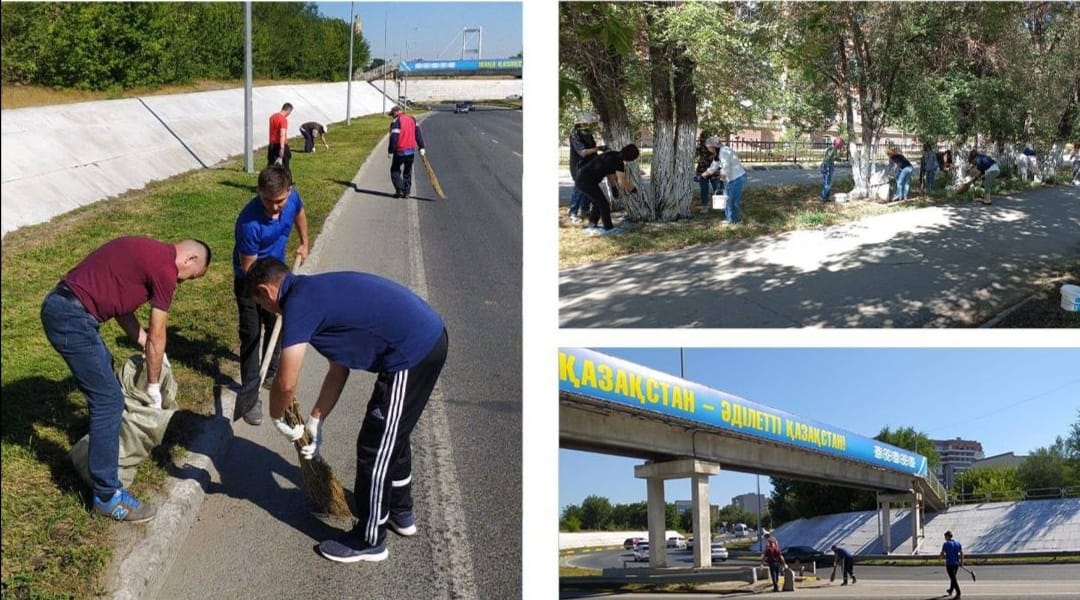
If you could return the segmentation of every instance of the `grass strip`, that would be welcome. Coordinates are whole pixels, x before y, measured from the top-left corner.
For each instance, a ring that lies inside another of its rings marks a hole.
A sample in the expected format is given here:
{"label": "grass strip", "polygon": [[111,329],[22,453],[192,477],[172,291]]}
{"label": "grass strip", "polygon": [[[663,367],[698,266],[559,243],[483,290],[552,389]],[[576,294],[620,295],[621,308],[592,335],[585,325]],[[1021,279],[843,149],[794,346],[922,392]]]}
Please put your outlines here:
{"label": "grass strip", "polygon": [[[40,304],[48,290],[83,257],[110,239],[127,235],[145,235],[168,242],[193,236],[209,243],[215,256],[206,277],[179,286],[169,317],[167,351],[179,385],[178,399],[184,414],[210,415],[213,411],[215,386],[230,383],[237,374],[237,311],[233,292],[231,258],[235,217],[255,193],[257,173],[244,173],[243,157],[209,168],[180,175],[58,217],[48,223],[23,228],[8,234],[3,243],[0,296],[3,336],[0,453],[2,460],[2,596],[16,598],[88,597],[102,594],[100,578],[108,562],[115,528],[132,526],[112,523],[89,512],[89,492],[65,458],[72,445],[89,430],[86,404],[65,364],[45,338],[39,318]],[[316,240],[324,221],[373,147],[386,133],[389,117],[373,114],[334,129],[329,150],[293,154],[291,168],[307,214],[311,238]],[[166,478],[162,465],[147,460],[141,467],[132,491],[146,496]],[[117,362],[137,352],[112,320],[100,332]],[[266,164],[265,149],[254,156],[257,170]],[[145,325],[150,311],[144,306],[138,316]],[[290,253],[296,244],[296,235],[290,238]],[[303,147],[298,139],[291,146]]]}

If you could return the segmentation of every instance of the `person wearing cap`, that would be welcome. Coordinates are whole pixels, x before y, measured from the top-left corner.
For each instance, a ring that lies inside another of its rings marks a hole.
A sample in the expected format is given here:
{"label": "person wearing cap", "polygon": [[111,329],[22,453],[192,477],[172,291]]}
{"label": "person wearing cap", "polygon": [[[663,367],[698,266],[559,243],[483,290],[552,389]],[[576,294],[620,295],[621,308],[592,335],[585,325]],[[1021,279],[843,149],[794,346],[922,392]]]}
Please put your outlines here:
{"label": "person wearing cap", "polygon": [[[569,136],[570,154],[570,171],[572,179],[576,182],[580,168],[598,155],[600,151],[589,126],[597,121],[593,113],[580,113]],[[568,216],[572,223],[577,223],[590,213],[590,202],[589,197],[581,192],[575,184],[572,193]]]}
{"label": "person wearing cap", "polygon": [[850,575],[852,585],[856,583],[856,579],[854,573],[854,559],[850,552],[838,545],[833,545],[831,548],[834,554],[834,566],[840,566],[842,571],[842,576],[843,580],[841,585],[848,585],[848,579]]}
{"label": "person wearing cap", "polygon": [[291,155],[288,145],[287,131],[288,127],[288,122],[287,118],[293,110],[291,103],[285,103],[280,111],[271,115],[269,122],[269,142],[267,167],[276,164],[282,165],[289,170]]}
{"label": "person wearing cap", "polygon": [[891,201],[900,201],[907,200],[910,188],[910,179],[913,167],[909,160],[894,147],[890,147],[887,153],[889,157],[890,169],[895,174],[897,190]]}
{"label": "person wearing cap", "polygon": [[388,151],[391,160],[390,177],[395,189],[394,198],[408,198],[411,192],[412,176],[412,166],[417,151],[422,157],[426,153],[424,141],[419,126],[414,118],[406,113],[400,106],[394,106],[389,113],[393,118],[390,127],[390,137]]}
{"label": "person wearing cap", "polygon": [[952,595],[954,591],[957,599],[961,597],[961,591],[956,576],[959,569],[963,564],[964,555],[963,554],[962,545],[957,541],[953,539],[953,535],[951,531],[944,532],[945,541],[940,552],[939,557],[946,561],[946,570],[948,574],[950,582],[950,586],[947,590],[947,594]]}
{"label": "person wearing cap", "polygon": [[834,164],[840,150],[843,146],[844,142],[843,138],[837,137],[826,151],[825,155],[820,167],[823,184],[822,190],[820,195],[822,202],[827,202],[831,190],[834,168]]}
{"label": "person wearing cap", "polygon": [[706,140],[706,147],[714,154],[713,161],[708,169],[702,173],[702,177],[710,177],[717,173],[725,182],[725,192],[728,198],[725,209],[725,216],[728,223],[736,224],[741,220],[740,209],[742,192],[747,179],[746,172],[737,156],[729,146],[721,143],[719,137],[713,136]]}
{"label": "person wearing cap", "polygon": [[[628,144],[618,151],[613,150],[604,152],[581,169],[574,185],[593,203],[589,217],[590,225],[585,231],[591,235],[598,234],[605,235],[619,232],[612,223],[610,204],[599,184],[606,179],[613,192],[618,187],[631,194],[637,191],[629,182],[625,173],[625,162],[636,160],[641,152],[634,144]],[[602,222],[602,228],[598,226]]]}
{"label": "person wearing cap", "polygon": [[315,136],[318,135],[327,150],[329,146],[326,140],[325,134],[329,127],[316,122],[312,121],[304,123],[300,127],[300,131],[305,140],[305,144],[304,151],[308,153],[315,153]]}
{"label": "person wearing cap", "polygon": [[971,150],[968,158],[969,166],[977,170],[979,174],[975,179],[984,179],[984,196],[978,200],[985,205],[991,205],[991,200],[992,188],[994,180],[1000,171],[998,164],[993,159],[986,155]]}

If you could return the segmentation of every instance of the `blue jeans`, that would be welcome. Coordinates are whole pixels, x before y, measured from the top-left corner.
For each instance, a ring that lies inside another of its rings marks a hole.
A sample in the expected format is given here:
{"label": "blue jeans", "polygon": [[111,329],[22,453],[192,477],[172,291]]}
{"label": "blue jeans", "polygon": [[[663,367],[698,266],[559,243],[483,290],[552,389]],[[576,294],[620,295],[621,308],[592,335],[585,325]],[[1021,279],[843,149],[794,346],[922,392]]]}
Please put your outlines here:
{"label": "blue jeans", "polygon": [[831,167],[821,169],[821,173],[823,186],[820,196],[823,202],[827,201],[831,190],[833,174],[833,168]]}
{"label": "blue jeans", "polygon": [[75,299],[63,296],[54,289],[44,299],[41,310],[41,320],[48,340],[68,365],[79,388],[86,398],[90,417],[89,430],[89,470],[94,494],[103,501],[111,498],[115,491],[122,488],[118,473],[120,427],[124,408],[124,397],[118,380],[113,370],[113,359],[99,333],[100,323]]}
{"label": "blue jeans", "polygon": [[778,589],[778,579],[781,568],[781,562],[769,562],[768,566],[770,573],[770,577],[774,590]]}
{"label": "blue jeans", "polygon": [[930,193],[935,190],[936,175],[937,171],[933,170],[931,171],[926,171],[925,175],[926,175],[927,189]]}
{"label": "blue jeans", "polygon": [[897,196],[902,200],[907,200],[910,188],[910,180],[912,172],[912,167],[907,167],[902,169],[897,176],[896,182],[897,188]]}
{"label": "blue jeans", "polygon": [[[699,184],[700,201],[703,207],[709,207],[711,204],[711,196],[715,194],[722,193],[723,186],[722,181],[717,178],[703,178],[700,176],[696,176],[692,179]],[[710,186],[712,192],[710,195]]]}
{"label": "blue jeans", "polygon": [[568,213],[569,216],[580,216],[587,219],[590,209],[590,201],[589,197],[581,192],[575,185],[572,192],[571,201]]}
{"label": "blue jeans", "polygon": [[734,224],[740,222],[740,208],[742,192],[748,176],[745,173],[734,180],[726,182],[725,188],[728,198],[725,211],[727,221]]}

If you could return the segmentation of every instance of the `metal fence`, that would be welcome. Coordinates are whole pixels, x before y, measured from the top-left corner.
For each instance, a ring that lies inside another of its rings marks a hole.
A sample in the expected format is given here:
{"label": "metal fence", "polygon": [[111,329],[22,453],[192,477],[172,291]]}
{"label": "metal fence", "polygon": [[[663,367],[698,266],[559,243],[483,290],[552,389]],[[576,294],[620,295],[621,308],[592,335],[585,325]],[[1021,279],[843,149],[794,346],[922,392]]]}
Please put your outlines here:
{"label": "metal fence", "polygon": [[949,493],[948,500],[949,505],[962,504],[1018,501],[1023,500],[1040,500],[1051,499],[1080,498],[1080,486],[1072,486],[1068,487],[1032,489],[1028,490],[1011,490],[984,494],[964,493]]}
{"label": "metal fence", "polygon": [[[809,142],[805,141],[777,142],[734,140],[729,145],[743,163],[812,163],[821,162],[832,142]],[[880,144],[873,148],[874,161],[882,162],[887,160],[886,150],[890,147],[896,147],[914,164],[921,156],[921,147],[915,143],[905,144]],[[846,144],[841,150],[838,160],[848,161]]]}

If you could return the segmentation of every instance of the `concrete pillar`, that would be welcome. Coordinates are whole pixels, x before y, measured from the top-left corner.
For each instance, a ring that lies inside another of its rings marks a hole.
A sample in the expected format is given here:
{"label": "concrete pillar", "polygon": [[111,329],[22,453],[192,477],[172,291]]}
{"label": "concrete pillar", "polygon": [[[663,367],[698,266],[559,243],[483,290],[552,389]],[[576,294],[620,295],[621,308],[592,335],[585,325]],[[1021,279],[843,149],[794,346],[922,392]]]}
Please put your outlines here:
{"label": "concrete pillar", "polygon": [[694,566],[698,568],[712,566],[711,559],[711,528],[708,480],[708,476],[698,474],[691,477],[692,489],[692,521],[695,540],[694,551]]}
{"label": "concrete pillar", "polygon": [[[678,459],[673,461],[659,462],[648,462],[635,467],[635,477],[647,479],[647,493],[650,554],[650,567],[666,567],[666,506],[664,496],[664,481],[668,479],[685,478],[692,478],[692,506],[695,532],[705,532],[705,536],[695,534],[695,566],[711,566],[711,546],[708,534],[710,526],[708,495],[708,476],[719,474],[720,465],[694,459]],[[699,558],[704,551],[708,562],[702,563]]]}
{"label": "concrete pillar", "polygon": [[666,567],[666,507],[664,495],[664,480],[659,478],[648,478],[647,483],[647,511],[649,535],[649,567]]}
{"label": "concrete pillar", "polygon": [[879,495],[879,517],[882,529],[882,535],[883,553],[887,555],[891,553],[891,496]]}
{"label": "concrete pillar", "polygon": [[922,521],[923,514],[922,499],[922,494],[918,492],[912,492],[912,511],[911,515],[912,529],[912,544],[911,553],[914,554],[918,551],[924,538],[924,531]]}

